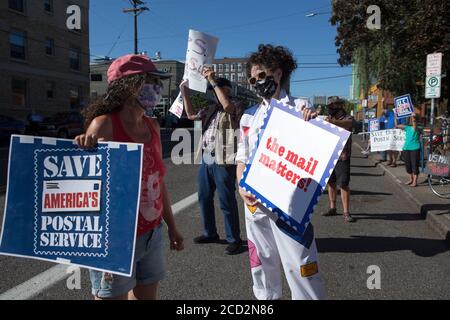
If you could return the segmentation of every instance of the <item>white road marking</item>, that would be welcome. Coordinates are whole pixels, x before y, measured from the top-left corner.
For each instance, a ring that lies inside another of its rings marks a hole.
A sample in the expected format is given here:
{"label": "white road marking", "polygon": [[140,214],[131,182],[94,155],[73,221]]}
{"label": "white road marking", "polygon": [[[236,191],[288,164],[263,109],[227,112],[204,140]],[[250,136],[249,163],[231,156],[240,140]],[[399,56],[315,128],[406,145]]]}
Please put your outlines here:
{"label": "white road marking", "polygon": [[[67,271],[70,266],[59,264],[41,273],[19,285],[7,291],[0,295],[0,300],[24,300],[31,299],[55,284],[58,282],[63,280],[74,272],[67,273]],[[194,193],[171,206],[174,215],[175,215],[194,204],[198,201],[198,194]]]}

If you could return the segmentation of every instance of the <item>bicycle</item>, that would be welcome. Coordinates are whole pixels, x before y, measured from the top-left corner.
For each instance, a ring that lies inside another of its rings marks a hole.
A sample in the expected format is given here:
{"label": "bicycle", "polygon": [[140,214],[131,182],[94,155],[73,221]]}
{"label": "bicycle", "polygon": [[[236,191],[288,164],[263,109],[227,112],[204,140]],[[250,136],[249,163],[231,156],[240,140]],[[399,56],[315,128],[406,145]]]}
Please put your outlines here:
{"label": "bicycle", "polygon": [[450,120],[446,117],[438,117],[437,120],[441,120],[441,129],[439,134],[433,135],[432,144],[433,153],[429,156],[428,160],[434,160],[433,163],[441,163],[445,165],[443,166],[434,165],[434,169],[430,163],[426,164],[430,173],[433,169],[436,174],[428,174],[428,184],[433,193],[437,196],[444,199],[450,199],[450,172],[447,170],[450,166],[450,148],[449,144],[450,140],[449,130]]}

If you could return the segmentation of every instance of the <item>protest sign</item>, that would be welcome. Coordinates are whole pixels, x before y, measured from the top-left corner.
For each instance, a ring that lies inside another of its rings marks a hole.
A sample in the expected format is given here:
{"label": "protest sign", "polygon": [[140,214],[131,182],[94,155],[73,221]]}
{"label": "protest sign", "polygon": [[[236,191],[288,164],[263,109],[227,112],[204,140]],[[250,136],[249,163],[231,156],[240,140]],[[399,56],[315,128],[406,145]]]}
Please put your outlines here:
{"label": "protest sign", "polygon": [[380,129],[379,126],[379,120],[377,119],[370,119],[369,122],[369,132],[378,131]]}
{"label": "protest sign", "polygon": [[186,58],[184,78],[189,80],[189,88],[193,90],[205,93],[207,89],[207,80],[202,75],[203,67],[212,65],[218,42],[218,38],[206,34],[195,30],[189,30],[187,53]]}
{"label": "protest sign", "polygon": [[395,114],[398,119],[410,117],[415,114],[414,113],[414,108],[409,94],[405,95],[394,98],[395,109],[394,110]]}
{"label": "protest sign", "polygon": [[405,142],[405,131],[398,129],[389,129],[387,130],[381,130],[374,132],[370,132],[370,142],[371,152],[387,151],[391,150],[392,151],[403,151],[403,146]]}
{"label": "protest sign", "polygon": [[180,92],[173,103],[169,111],[170,112],[179,118],[181,118],[184,109],[183,98],[181,92]]}
{"label": "protest sign", "polygon": [[448,156],[437,154],[430,154],[428,158],[427,164],[425,170],[424,170],[426,174],[430,174],[436,176],[450,177],[450,156]]}
{"label": "protest sign", "polygon": [[317,118],[307,122],[303,120],[300,112],[293,107],[286,105],[279,101],[272,100],[262,127],[256,144],[253,149],[240,182],[240,187],[256,196],[257,200],[270,210],[278,215],[278,218],[287,223],[300,234],[304,234],[309,223],[315,206],[330,177],[349,136],[350,132]]}
{"label": "protest sign", "polygon": [[0,254],[78,265],[97,270],[129,276],[132,272],[140,191],[142,156],[142,145],[130,143],[101,143],[92,150],[80,150],[72,140],[13,135],[11,139],[10,147],[7,190],[2,230],[0,238]]}

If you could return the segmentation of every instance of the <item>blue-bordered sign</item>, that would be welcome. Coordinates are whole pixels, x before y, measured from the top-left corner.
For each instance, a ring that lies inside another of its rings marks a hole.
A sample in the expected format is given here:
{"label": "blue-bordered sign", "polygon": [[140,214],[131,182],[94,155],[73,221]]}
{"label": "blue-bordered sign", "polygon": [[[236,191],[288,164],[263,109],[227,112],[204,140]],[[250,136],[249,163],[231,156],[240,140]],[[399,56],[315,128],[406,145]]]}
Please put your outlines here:
{"label": "blue-bordered sign", "polygon": [[72,140],[13,135],[11,139],[9,159],[8,182],[2,231],[0,238],[0,254],[31,258],[84,266],[93,269],[130,276],[132,271],[140,189],[142,158],[142,144],[101,143],[94,149],[88,151],[79,149]]}
{"label": "blue-bordered sign", "polygon": [[379,119],[370,119],[369,122],[369,132],[372,132],[380,130],[380,124]]}
{"label": "blue-bordered sign", "polygon": [[394,98],[395,110],[395,114],[397,118],[405,118],[410,117],[415,114],[414,113],[414,109],[410,95],[411,94],[408,94]]}
{"label": "blue-bordered sign", "polygon": [[279,101],[272,100],[258,136],[257,142],[251,153],[240,183],[240,187],[256,196],[257,200],[270,210],[277,214],[278,218],[294,230],[300,237],[292,237],[304,245],[308,242],[303,238],[315,206],[331,175],[350,134],[350,132],[317,118],[307,122],[303,120],[299,111],[294,107],[286,105]]}

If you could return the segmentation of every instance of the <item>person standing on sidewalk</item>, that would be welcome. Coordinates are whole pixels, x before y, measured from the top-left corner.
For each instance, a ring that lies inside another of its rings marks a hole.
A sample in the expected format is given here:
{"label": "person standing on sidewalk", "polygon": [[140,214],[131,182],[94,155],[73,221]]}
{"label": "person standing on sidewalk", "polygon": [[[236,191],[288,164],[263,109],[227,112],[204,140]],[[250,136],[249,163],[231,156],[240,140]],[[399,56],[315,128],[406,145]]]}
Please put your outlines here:
{"label": "person standing on sidewalk", "polygon": [[406,134],[405,141],[403,149],[404,160],[407,173],[410,174],[410,178],[408,182],[405,182],[406,185],[410,185],[412,187],[416,187],[419,173],[420,163],[420,131],[417,125],[417,120],[416,116],[410,117],[410,124],[405,125],[401,123],[395,127],[397,128],[405,130]]}
{"label": "person standing on sidewalk", "polygon": [[[255,297],[259,300],[273,300],[280,299],[282,294],[282,267],[291,291],[292,299],[296,300],[325,299],[325,292],[319,271],[316,246],[312,224],[309,224],[303,235],[280,219],[264,206],[257,202],[253,195],[240,188],[239,192],[245,204],[245,216],[251,272],[253,280],[253,290]],[[254,87],[256,92],[262,99],[261,103],[247,109],[242,117],[240,124],[240,129],[241,138],[236,158],[237,166],[237,178],[241,179],[252,148],[258,139],[260,129],[266,116],[272,98],[297,108],[304,119],[308,121],[317,115],[308,101],[288,96],[284,88],[290,76],[297,66],[291,52],[285,47],[260,44],[257,51],[249,56],[247,64],[247,74],[250,84]],[[299,240],[300,236],[304,241]]]}
{"label": "person standing on sidewalk", "polygon": [[[394,111],[388,108],[388,106],[384,106],[383,115],[384,113],[385,123],[385,129],[395,129],[396,125],[396,119]],[[397,166],[396,161],[397,163],[398,152],[394,150],[386,150],[388,161],[387,165],[391,167],[395,167]]]}
{"label": "person standing on sidewalk", "polygon": [[228,243],[225,253],[231,255],[237,254],[242,252],[240,232],[239,215],[235,193],[236,189],[236,173],[235,156],[237,148],[237,141],[235,141],[235,131],[239,129],[239,122],[244,109],[242,104],[231,99],[232,83],[224,78],[215,78],[215,72],[210,68],[205,68],[203,74],[209,82],[209,88],[216,97],[217,102],[195,113],[189,96],[188,82],[184,81],[180,86],[187,117],[191,120],[202,120],[202,145],[199,149],[195,159],[201,159],[198,175],[198,192],[200,209],[203,225],[203,234],[193,239],[196,244],[219,242],[220,238],[217,232],[216,225],[214,203],[214,195],[216,188],[219,195],[220,207],[224,216],[226,238]]}
{"label": "person standing on sidewalk", "polygon": [[[341,187],[340,188],[343,207],[343,216],[345,221],[349,222],[353,222],[357,221],[350,215],[350,189],[349,185],[350,181],[351,157],[352,137],[350,136],[343,150],[332,174],[328,182],[328,190],[330,209],[322,215],[327,216],[337,215],[336,203],[337,193],[337,186]],[[351,131],[353,126],[353,117],[349,116],[343,108],[345,101],[336,96],[329,98],[328,106],[329,116],[326,120],[331,123],[346,130]]]}
{"label": "person standing on sidewalk", "polygon": [[[168,192],[164,180],[166,170],[162,157],[159,123],[154,119],[149,118],[144,114],[150,114],[160,100],[162,89],[161,78],[166,78],[167,74],[158,71],[153,63],[147,56],[129,54],[116,59],[108,69],[108,86],[106,94],[83,111],[86,121],[87,132],[76,137],[75,141],[79,147],[89,149],[95,147],[98,140],[124,142],[143,143],[142,175],[137,233],[132,276],[128,277],[89,269],[93,295],[97,300],[106,299],[126,300],[131,299],[153,300],[157,298],[159,282],[165,278],[166,268],[165,247],[163,243],[163,219],[167,226],[171,250],[184,250],[183,239],[176,226],[170,203]],[[122,201],[135,201],[129,198]]]}

